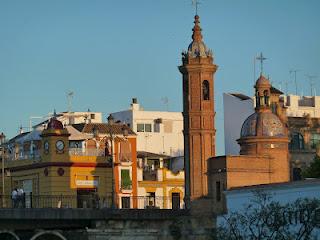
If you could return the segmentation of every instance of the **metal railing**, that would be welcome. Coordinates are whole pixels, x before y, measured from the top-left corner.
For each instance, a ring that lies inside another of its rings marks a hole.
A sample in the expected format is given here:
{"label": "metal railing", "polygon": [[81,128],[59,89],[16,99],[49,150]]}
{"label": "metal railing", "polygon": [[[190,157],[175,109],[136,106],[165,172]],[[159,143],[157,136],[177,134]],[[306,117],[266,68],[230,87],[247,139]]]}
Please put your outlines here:
{"label": "metal railing", "polygon": [[147,169],[143,169],[143,180],[150,181],[157,181],[157,169],[155,170],[153,170],[146,168]]}
{"label": "metal railing", "polygon": [[76,196],[74,195],[43,195],[25,194],[22,196],[12,199],[10,195],[0,196],[0,200],[1,208],[103,208],[107,207],[107,208],[111,206],[111,196],[85,195]]}
{"label": "metal railing", "polygon": [[94,149],[78,148],[69,148],[69,155],[76,156],[105,156],[105,150],[103,149]]}
{"label": "metal railing", "polygon": [[[8,195],[0,196],[0,208],[72,208],[70,209],[89,208],[95,209],[102,208],[111,208],[112,196],[84,195],[44,195],[24,194],[24,196],[19,197],[15,199]],[[127,208],[150,209],[184,209],[184,204],[181,198],[179,197],[147,196],[123,196],[116,199],[117,208]]]}
{"label": "metal railing", "polygon": [[32,151],[25,151],[13,154],[8,154],[10,155],[5,156],[5,158],[7,161],[20,160],[40,160],[41,158],[40,150],[36,150]]}

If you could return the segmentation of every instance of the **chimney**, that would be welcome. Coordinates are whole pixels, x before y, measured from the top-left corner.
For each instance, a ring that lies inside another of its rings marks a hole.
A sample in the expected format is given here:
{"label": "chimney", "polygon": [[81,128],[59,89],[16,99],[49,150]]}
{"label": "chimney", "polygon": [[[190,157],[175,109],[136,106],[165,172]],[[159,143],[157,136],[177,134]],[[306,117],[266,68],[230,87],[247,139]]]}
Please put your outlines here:
{"label": "chimney", "polygon": [[20,134],[24,133],[23,127],[21,125],[19,129],[19,134]]}
{"label": "chimney", "polygon": [[132,98],[132,104],[138,104],[137,98]]}
{"label": "chimney", "polygon": [[140,110],[140,106],[138,102],[137,98],[132,98],[131,109],[134,110]]}

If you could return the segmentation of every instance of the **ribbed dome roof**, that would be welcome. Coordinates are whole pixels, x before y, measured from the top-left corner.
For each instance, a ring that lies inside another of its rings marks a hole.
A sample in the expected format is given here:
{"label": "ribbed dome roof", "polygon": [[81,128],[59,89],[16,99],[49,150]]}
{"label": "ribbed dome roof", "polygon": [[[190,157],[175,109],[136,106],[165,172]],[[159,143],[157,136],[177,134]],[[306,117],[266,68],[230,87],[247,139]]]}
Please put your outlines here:
{"label": "ribbed dome roof", "polygon": [[201,31],[202,31],[200,25],[199,16],[197,15],[196,14],[194,23],[195,23],[193,30],[193,34],[192,37],[193,41],[189,44],[188,49],[188,55],[192,57],[205,57],[212,56],[212,54],[211,50],[208,49],[202,40],[202,36]]}
{"label": "ribbed dome roof", "polygon": [[203,41],[199,42],[198,42],[192,41],[194,42],[191,42],[188,48],[188,53],[193,56],[196,57],[200,56],[201,57],[205,57],[209,56],[209,51]]}
{"label": "ribbed dome roof", "polygon": [[[283,125],[279,118],[276,115],[271,112],[255,112],[246,119],[242,126],[241,131],[241,138],[260,135],[261,136],[274,137],[278,137],[285,136],[285,130]],[[262,133],[259,134],[257,130],[259,125],[261,130],[262,128]]]}

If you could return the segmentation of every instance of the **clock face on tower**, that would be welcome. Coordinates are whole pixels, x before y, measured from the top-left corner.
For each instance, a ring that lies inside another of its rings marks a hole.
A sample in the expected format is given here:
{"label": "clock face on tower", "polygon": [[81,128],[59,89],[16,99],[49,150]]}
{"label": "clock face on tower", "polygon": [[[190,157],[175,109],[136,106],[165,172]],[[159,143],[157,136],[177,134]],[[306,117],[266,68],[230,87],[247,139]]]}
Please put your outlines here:
{"label": "clock face on tower", "polygon": [[62,140],[58,140],[56,143],[56,148],[58,152],[62,152],[64,148],[64,142]]}

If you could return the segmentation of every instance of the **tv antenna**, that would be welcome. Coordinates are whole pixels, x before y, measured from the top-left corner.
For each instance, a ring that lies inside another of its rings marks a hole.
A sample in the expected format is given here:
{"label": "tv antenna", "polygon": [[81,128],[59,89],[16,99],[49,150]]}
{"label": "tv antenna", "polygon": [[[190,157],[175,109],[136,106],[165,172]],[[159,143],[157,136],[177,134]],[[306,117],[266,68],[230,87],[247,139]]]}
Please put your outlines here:
{"label": "tv antenna", "polygon": [[314,75],[304,75],[309,79],[310,89],[311,96],[314,96],[314,94],[313,90],[316,90],[314,89],[315,85],[314,79],[315,79],[318,77]]}
{"label": "tv antenna", "polygon": [[192,0],[192,5],[195,6],[195,14],[198,15],[198,5],[202,4],[200,2],[200,0]]}
{"label": "tv antenna", "polygon": [[68,112],[71,112],[72,106],[72,101],[74,94],[74,92],[73,91],[69,91],[66,93],[68,104]]}
{"label": "tv antenna", "polygon": [[162,103],[166,106],[166,111],[168,111],[169,105],[169,101],[168,97],[162,97],[161,99]]}
{"label": "tv antenna", "polygon": [[297,69],[293,69],[289,71],[290,76],[293,72],[294,73],[294,77],[295,91],[295,95],[298,95],[298,91],[297,80],[297,72],[302,71]]}

